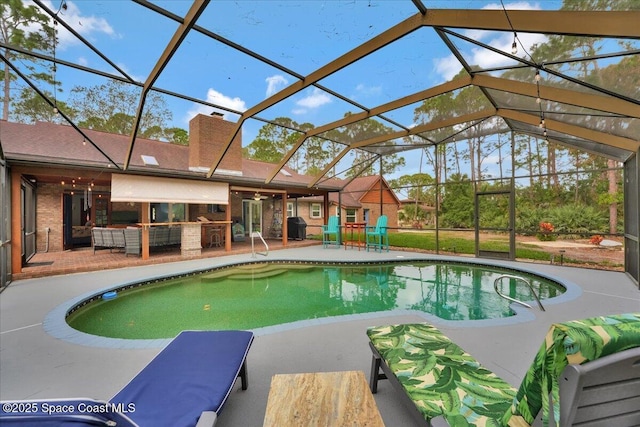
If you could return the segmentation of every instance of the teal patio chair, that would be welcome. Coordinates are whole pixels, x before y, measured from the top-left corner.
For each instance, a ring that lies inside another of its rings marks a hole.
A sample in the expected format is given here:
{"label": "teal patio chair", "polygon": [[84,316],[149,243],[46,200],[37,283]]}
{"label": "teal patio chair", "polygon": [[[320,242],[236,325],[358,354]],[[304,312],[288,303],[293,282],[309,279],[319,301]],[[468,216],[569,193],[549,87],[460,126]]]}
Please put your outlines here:
{"label": "teal patio chair", "polygon": [[382,252],[383,248],[389,251],[389,243],[387,229],[387,224],[388,220],[386,215],[381,215],[378,219],[375,227],[368,227],[366,233],[366,247],[368,252],[372,246],[376,252],[378,249]]}
{"label": "teal patio chair", "polygon": [[[329,216],[327,224],[322,226],[323,248],[325,248],[329,245],[335,245],[339,247],[341,243],[340,240],[340,230],[337,216]],[[331,240],[331,236],[335,236],[335,240]]]}

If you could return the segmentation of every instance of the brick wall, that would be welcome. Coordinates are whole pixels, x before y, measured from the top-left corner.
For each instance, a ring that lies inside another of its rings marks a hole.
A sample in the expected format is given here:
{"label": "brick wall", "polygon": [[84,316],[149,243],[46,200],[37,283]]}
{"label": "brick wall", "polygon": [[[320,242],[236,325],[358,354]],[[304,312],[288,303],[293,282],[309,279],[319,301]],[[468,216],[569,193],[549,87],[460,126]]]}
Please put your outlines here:
{"label": "brick wall", "polygon": [[[189,122],[189,167],[205,167],[210,168],[213,162],[221,152],[223,146],[227,144],[235,128],[236,124],[225,120],[220,116],[210,116],[198,114]],[[242,135],[240,130],[234,139],[218,168],[227,170],[242,171]]]}
{"label": "brick wall", "polygon": [[320,234],[325,221],[325,218],[311,218],[311,203],[307,202],[298,202],[297,207],[298,216],[303,218],[307,224],[307,229],[306,231],[308,235],[316,235]]}
{"label": "brick wall", "polygon": [[[321,230],[321,225],[325,223],[325,218],[310,218],[310,203],[304,202],[298,203],[298,215],[304,218],[308,225],[307,234],[318,234]],[[362,207],[357,210],[357,218],[358,222],[364,221],[364,210],[369,209],[369,216],[368,225],[373,226],[375,225],[380,215],[380,205],[378,201],[377,203],[362,203]],[[383,204],[383,212],[388,218],[388,227],[398,227],[398,206],[393,202],[388,204]],[[336,215],[335,205],[331,205],[329,216]],[[346,209],[343,208],[341,214],[343,223],[346,218]]]}
{"label": "brick wall", "polygon": [[43,183],[38,185],[36,200],[36,245],[38,253],[46,250],[46,237],[47,239],[46,227],[50,228],[49,237],[49,251],[63,251],[63,222],[62,199],[62,186],[59,184],[49,184]]}
{"label": "brick wall", "polygon": [[181,256],[186,257],[201,256],[201,228],[200,224],[183,224],[181,227]]}
{"label": "brick wall", "polygon": [[[383,214],[388,217],[388,227],[394,227],[394,228],[398,226],[398,206],[394,202],[389,204],[383,204]],[[380,215],[380,206],[379,202],[377,203],[362,203],[362,209],[369,209],[369,225],[374,227]]]}

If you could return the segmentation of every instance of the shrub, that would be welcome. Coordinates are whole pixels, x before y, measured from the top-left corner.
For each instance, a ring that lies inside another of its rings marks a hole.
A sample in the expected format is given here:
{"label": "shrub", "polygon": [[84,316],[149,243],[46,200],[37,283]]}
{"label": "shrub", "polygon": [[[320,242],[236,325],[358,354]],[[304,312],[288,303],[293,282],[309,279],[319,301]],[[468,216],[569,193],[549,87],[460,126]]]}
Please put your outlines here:
{"label": "shrub", "polygon": [[548,222],[539,222],[539,230],[536,236],[541,241],[554,241],[558,238],[554,233],[554,227],[552,223]]}
{"label": "shrub", "polygon": [[604,240],[603,236],[599,235],[595,235],[590,238],[589,243],[597,246],[598,245]]}

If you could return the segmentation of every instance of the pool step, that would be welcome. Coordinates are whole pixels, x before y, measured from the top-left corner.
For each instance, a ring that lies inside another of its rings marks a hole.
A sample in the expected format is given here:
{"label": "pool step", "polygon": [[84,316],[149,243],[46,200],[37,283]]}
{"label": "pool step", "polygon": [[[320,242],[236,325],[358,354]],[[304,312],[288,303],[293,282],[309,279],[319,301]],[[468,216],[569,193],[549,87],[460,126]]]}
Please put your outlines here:
{"label": "pool step", "polygon": [[314,268],[313,266],[299,265],[285,265],[279,264],[275,265],[267,264],[253,265],[237,266],[232,269],[225,269],[213,272],[206,275],[202,276],[201,281],[215,281],[224,278],[236,280],[256,279],[274,277],[288,271],[297,270],[309,270]]}

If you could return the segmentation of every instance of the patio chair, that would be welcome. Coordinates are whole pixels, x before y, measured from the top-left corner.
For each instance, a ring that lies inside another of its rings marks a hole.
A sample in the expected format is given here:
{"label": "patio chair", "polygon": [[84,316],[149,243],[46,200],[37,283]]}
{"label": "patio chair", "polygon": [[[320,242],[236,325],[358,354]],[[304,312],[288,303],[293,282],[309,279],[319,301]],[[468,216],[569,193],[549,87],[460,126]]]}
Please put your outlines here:
{"label": "patio chair", "polygon": [[96,250],[99,248],[103,248],[105,247],[104,243],[103,234],[102,233],[103,229],[95,227],[91,230],[92,235],[93,253],[95,254]]}
{"label": "patio chair", "polygon": [[[122,389],[108,402],[85,399],[22,401],[2,401],[0,413],[0,425],[56,426],[113,425],[128,427],[165,426],[201,427],[214,425],[237,379],[241,379],[242,390],[246,390],[248,386],[246,358],[253,340],[253,333],[248,331],[183,331],[174,339]],[[53,416],[45,408],[63,408]],[[117,423],[106,424],[105,421]]]}
{"label": "patio chair", "polygon": [[[329,245],[335,245],[339,247],[341,243],[340,240],[340,230],[337,216],[330,216],[328,219],[327,224],[322,226],[323,248],[325,248]],[[331,236],[335,236],[335,240],[331,240]]]}
{"label": "patio chair", "polygon": [[386,215],[381,215],[378,219],[375,227],[367,227],[366,236],[366,247],[368,252],[371,247],[376,251],[379,249],[381,253],[383,249],[389,250],[389,244],[387,228],[387,224],[388,220]]}
{"label": "patio chair", "polygon": [[444,420],[450,425],[478,426],[483,425],[496,425],[517,427],[537,425],[582,426],[608,426],[627,427],[640,425],[640,312],[564,322],[552,325],[522,382],[517,389],[486,368],[436,328],[426,323],[393,325],[369,328],[367,332],[373,354],[370,383],[372,392],[376,393],[379,379],[389,379],[392,385],[405,397],[411,412],[416,419],[430,427],[432,419]]}

